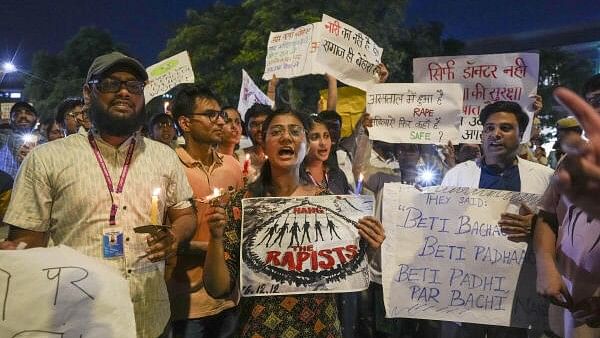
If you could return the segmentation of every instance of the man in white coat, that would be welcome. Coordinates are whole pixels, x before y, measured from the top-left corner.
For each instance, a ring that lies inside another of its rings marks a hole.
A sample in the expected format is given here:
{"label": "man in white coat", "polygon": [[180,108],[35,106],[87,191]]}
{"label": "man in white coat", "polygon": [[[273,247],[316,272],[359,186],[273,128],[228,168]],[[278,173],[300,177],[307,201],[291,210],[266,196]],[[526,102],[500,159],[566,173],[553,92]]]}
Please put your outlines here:
{"label": "man in white coat", "polygon": [[[458,164],[445,175],[442,186],[453,186],[490,189],[542,194],[548,185],[553,171],[549,168],[542,165],[519,158],[518,153],[523,134],[529,121],[528,115],[524,112],[519,104],[507,101],[498,101],[484,107],[480,114],[480,120],[483,126],[482,140],[483,156],[477,160],[468,161]],[[474,338],[482,337],[495,338],[525,338],[533,334],[526,329],[462,323],[442,322],[441,329],[441,338],[467,337]],[[504,213],[498,224],[509,240],[516,241],[525,241],[529,239],[535,216],[528,207],[523,205],[518,214]],[[535,295],[535,287],[531,292]]]}

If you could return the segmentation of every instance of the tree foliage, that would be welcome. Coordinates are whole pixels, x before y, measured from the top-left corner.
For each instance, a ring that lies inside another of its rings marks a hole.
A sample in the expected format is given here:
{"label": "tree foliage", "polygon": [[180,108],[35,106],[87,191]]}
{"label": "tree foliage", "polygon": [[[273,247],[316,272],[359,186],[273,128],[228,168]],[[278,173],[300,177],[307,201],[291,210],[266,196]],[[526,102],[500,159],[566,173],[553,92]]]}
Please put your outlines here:
{"label": "tree foliage", "polygon": [[542,111],[539,115],[543,126],[552,127],[555,125],[557,120],[567,116],[567,112],[554,100],[552,93],[555,88],[559,86],[563,86],[581,92],[583,85],[587,79],[593,75],[593,68],[590,61],[578,55],[559,48],[540,50],[540,63],[538,89],[538,94],[542,96],[544,107]]}
{"label": "tree foliage", "polygon": [[[163,59],[187,49],[190,54],[198,83],[210,87],[221,95],[227,104],[236,104],[241,83],[241,68],[245,69],[264,90],[267,84],[260,79],[264,71],[268,37],[271,31],[280,31],[320,21],[323,13],[330,15],[356,27],[368,35],[384,49],[383,59],[391,73],[390,82],[412,82],[412,57],[454,54],[463,46],[455,41],[442,40],[442,25],[437,23],[424,23],[409,29],[402,24],[407,0],[389,1],[356,0],[352,1],[327,1],[321,2],[305,0],[245,0],[240,5],[230,6],[218,3],[202,11],[189,10],[186,22],[179,27],[174,37],[168,40],[165,50],[158,57]],[[283,81],[277,96],[287,97],[294,108],[304,110],[314,108],[318,99],[318,90],[326,87],[326,81],[320,76],[306,76]]]}
{"label": "tree foliage", "polygon": [[33,56],[31,75],[26,77],[24,94],[36,107],[42,116],[49,116],[55,113],[56,106],[65,98],[71,96],[81,96],[83,83],[89,67],[95,57],[114,50],[123,50],[123,47],[116,44],[108,32],[92,27],[83,27],[73,38],[66,43],[64,50],[55,55],[50,54],[45,51],[39,51]]}

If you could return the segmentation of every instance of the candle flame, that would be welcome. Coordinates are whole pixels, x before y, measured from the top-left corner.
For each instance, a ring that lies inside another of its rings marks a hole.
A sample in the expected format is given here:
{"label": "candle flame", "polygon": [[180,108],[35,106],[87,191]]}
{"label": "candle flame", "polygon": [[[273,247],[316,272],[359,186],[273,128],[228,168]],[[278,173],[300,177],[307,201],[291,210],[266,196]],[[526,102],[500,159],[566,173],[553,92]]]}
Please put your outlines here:
{"label": "candle flame", "polygon": [[159,195],[161,191],[161,189],[159,188],[155,188],[153,191],[152,196],[155,197],[159,196]]}
{"label": "candle flame", "polygon": [[220,189],[218,188],[214,188],[213,191],[213,197],[219,197],[220,195]]}
{"label": "candle flame", "polygon": [[360,173],[359,176],[358,182],[359,180],[359,182],[364,180],[364,176],[363,173]]}
{"label": "candle flame", "polygon": [[245,156],[245,160],[248,161],[250,160],[250,154],[246,154]]}
{"label": "candle flame", "polygon": [[33,134],[29,133],[22,136],[22,139],[24,143],[36,143],[37,141],[37,136]]}

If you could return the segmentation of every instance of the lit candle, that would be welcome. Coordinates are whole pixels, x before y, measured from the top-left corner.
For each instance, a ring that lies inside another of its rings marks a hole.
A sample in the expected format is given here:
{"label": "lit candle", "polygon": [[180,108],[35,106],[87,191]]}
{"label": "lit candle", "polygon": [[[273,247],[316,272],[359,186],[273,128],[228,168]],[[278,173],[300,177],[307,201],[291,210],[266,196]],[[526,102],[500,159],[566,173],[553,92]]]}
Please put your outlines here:
{"label": "lit candle", "polygon": [[150,223],[153,225],[158,225],[160,224],[158,218],[159,218],[158,213],[159,215],[158,202],[158,197],[160,193],[161,188],[155,188],[152,194],[151,204],[150,215]]}
{"label": "lit candle", "polygon": [[221,190],[218,188],[214,188],[213,191],[213,193],[205,198],[206,202],[207,202],[212,206],[216,206],[220,203],[220,199],[219,198],[221,195]]}
{"label": "lit candle", "polygon": [[243,176],[247,176],[249,172],[250,160],[250,154],[246,154],[245,159],[243,166]]}
{"label": "lit candle", "polygon": [[358,181],[356,186],[355,193],[356,194],[360,194],[362,190],[362,188],[364,177],[363,173],[360,173]]}
{"label": "lit candle", "polygon": [[22,137],[23,142],[29,146],[31,147],[35,147],[37,144],[38,138],[36,135],[29,133],[28,134],[24,134]]}

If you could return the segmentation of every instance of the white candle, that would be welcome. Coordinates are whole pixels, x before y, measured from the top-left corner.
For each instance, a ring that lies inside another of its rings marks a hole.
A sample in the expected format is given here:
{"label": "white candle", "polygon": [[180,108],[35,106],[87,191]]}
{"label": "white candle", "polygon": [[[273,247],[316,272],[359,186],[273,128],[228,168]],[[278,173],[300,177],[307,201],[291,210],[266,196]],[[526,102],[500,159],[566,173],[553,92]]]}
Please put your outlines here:
{"label": "white candle", "polygon": [[250,154],[246,154],[245,159],[243,166],[243,175],[246,176],[247,176],[249,172],[250,160]]}
{"label": "white candle", "polygon": [[150,223],[153,225],[158,225],[160,224],[158,218],[159,220],[158,213],[159,215],[158,202],[158,198],[161,190],[160,188],[156,188],[153,190],[151,202],[150,217]]}
{"label": "white candle", "polygon": [[356,186],[355,193],[356,194],[360,194],[362,190],[362,188],[364,177],[363,173],[360,173],[358,181]]}

